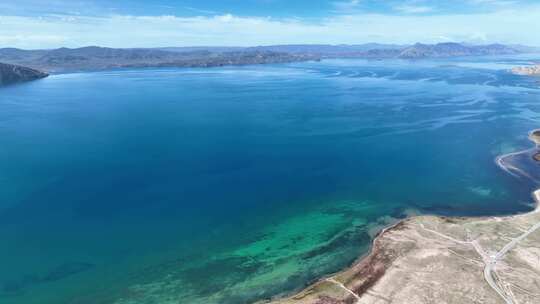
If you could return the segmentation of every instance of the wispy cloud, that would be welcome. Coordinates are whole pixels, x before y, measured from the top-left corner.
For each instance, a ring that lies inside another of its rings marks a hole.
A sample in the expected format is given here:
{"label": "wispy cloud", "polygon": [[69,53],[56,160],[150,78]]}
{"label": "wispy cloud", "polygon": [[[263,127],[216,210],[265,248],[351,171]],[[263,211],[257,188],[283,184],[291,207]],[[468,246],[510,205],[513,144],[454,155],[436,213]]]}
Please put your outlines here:
{"label": "wispy cloud", "polygon": [[432,12],[435,10],[434,8],[429,6],[414,5],[410,5],[404,4],[406,5],[399,5],[394,7],[395,10],[403,13],[410,14],[419,14]]}
{"label": "wispy cloud", "polygon": [[210,10],[206,10],[200,9],[193,7],[188,6],[184,6],[183,8],[189,11],[194,12],[199,14],[208,15],[215,15],[220,14],[219,12]]}
{"label": "wispy cloud", "polygon": [[348,1],[342,0],[344,1],[336,1],[332,3],[332,4],[337,11],[344,12],[349,12],[349,11],[357,9],[361,3],[361,0],[346,0]]}
{"label": "wispy cloud", "polygon": [[500,6],[508,6],[518,4],[517,0],[468,0],[468,2],[474,5],[481,5]]}

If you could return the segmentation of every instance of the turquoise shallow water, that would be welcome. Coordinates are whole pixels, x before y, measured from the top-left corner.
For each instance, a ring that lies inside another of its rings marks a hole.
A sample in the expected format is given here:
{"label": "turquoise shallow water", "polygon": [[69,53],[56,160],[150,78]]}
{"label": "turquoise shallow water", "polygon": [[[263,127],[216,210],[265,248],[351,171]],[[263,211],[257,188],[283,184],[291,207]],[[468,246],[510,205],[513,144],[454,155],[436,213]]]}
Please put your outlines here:
{"label": "turquoise shallow water", "polygon": [[246,303],[299,289],[318,277],[345,267],[368,250],[371,238],[383,226],[409,214],[481,215],[523,212],[531,209],[531,185],[504,172],[493,161],[498,155],[530,147],[526,132],[539,126],[540,92],[537,79],[507,74],[506,68],[540,58],[540,56],[498,57],[422,62],[342,60],[278,65],[200,69],[149,69],[56,75],[40,81],[0,89],[0,270],[0,303],[14,304],[83,303]]}

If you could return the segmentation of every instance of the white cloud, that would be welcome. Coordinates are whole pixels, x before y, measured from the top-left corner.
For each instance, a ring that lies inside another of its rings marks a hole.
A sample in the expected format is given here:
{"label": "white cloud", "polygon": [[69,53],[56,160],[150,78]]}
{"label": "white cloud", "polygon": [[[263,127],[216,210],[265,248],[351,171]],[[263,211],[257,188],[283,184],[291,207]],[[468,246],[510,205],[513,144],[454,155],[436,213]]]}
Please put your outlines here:
{"label": "white cloud", "polygon": [[9,46],[18,46],[29,45],[27,46],[36,45],[62,45],[66,42],[66,37],[59,35],[26,35],[20,34],[18,35],[0,35],[0,45]]}
{"label": "white cloud", "polygon": [[394,7],[394,9],[400,12],[410,14],[417,14],[426,13],[434,11],[434,8],[428,6],[410,5],[402,5]]}
{"label": "white cloud", "polygon": [[42,17],[0,16],[0,47],[41,48],[50,48],[62,46],[77,47],[88,45],[97,45],[115,47],[147,47],[170,46],[225,45],[249,46],[267,44],[324,43],[338,44],[343,43],[351,44],[369,42],[392,43],[413,43],[418,41],[429,43],[445,41],[475,41],[513,43],[540,45],[540,36],[535,34],[540,32],[540,6],[532,6],[517,10],[504,9],[490,13],[453,15],[416,15],[348,14],[327,18],[314,23],[300,19],[281,19],[254,17],[240,17],[228,14],[224,15],[191,17],[163,16],[136,16],[116,15],[105,17],[77,16],[46,16]]}
{"label": "white cloud", "polygon": [[517,4],[517,1],[513,0],[468,0],[469,3],[477,5],[481,5],[498,6],[508,6]]}

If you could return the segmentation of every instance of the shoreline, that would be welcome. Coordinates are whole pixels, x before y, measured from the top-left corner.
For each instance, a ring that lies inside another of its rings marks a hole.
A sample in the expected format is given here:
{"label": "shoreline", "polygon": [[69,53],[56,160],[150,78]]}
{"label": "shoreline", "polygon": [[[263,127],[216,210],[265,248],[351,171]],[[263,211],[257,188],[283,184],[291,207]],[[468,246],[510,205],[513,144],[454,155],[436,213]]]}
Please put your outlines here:
{"label": "shoreline", "polygon": [[[426,214],[409,216],[383,228],[378,232],[371,242],[369,251],[359,257],[349,266],[339,271],[322,277],[305,287],[284,295],[279,295],[269,300],[263,300],[255,302],[254,304],[281,304],[281,300],[286,300],[303,296],[304,293],[308,293],[319,285],[329,281],[333,281],[335,277],[356,267],[368,267],[371,261],[376,255],[377,248],[376,244],[384,235],[409,221],[419,218],[428,217],[436,217],[443,220],[464,219],[502,219],[519,217],[534,214],[540,213],[540,188],[535,190],[531,193],[531,197],[534,199],[535,207],[533,210],[524,213],[502,216],[480,216],[452,217]],[[371,279],[364,283],[367,291],[367,289],[378,281],[382,275]],[[361,294],[354,293],[357,298],[363,295]]]}
{"label": "shoreline", "polygon": [[[331,283],[339,287],[348,293],[350,297],[345,297],[346,301],[338,302],[325,298],[313,304],[355,303],[359,303],[362,296],[383,277],[394,261],[381,256],[381,251],[384,251],[380,244],[386,235],[400,229],[408,223],[428,218],[434,218],[443,222],[466,221],[487,221],[491,220],[498,221],[517,219],[530,216],[535,215],[540,213],[540,188],[533,188],[531,195],[534,205],[533,209],[526,212],[508,215],[488,216],[462,216],[452,217],[433,214],[425,214],[409,216],[383,228],[377,233],[371,242],[369,251],[359,257],[349,266],[335,273],[330,274],[319,279],[315,282],[300,290],[292,292],[286,295],[277,296],[269,300],[256,301],[255,304],[262,304],[266,303],[275,304],[287,304],[293,301],[305,298],[317,291],[324,284]],[[360,282],[355,284],[352,290],[336,279],[352,271],[357,275],[361,275]],[[519,177],[504,166],[502,159],[507,157],[529,152],[535,148],[528,149],[499,156],[495,160],[496,165],[508,173],[515,177]],[[540,129],[534,129],[529,132],[529,139],[534,142],[537,149],[540,144]],[[508,303],[514,303],[510,300],[506,299],[500,290],[496,291]],[[486,264],[486,269],[491,265]],[[351,298],[354,302],[349,302]]]}

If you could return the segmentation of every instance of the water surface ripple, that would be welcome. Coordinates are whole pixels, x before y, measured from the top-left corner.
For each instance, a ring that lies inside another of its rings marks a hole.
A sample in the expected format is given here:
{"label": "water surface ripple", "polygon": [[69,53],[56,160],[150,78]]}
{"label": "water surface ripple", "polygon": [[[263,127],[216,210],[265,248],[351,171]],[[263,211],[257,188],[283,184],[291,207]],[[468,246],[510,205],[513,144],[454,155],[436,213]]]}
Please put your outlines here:
{"label": "water surface ripple", "polygon": [[507,67],[540,57],[532,57],[494,57],[412,62],[392,61],[334,60],[293,64],[202,69],[147,69],[56,75],[40,81],[3,88],[0,92],[0,270],[0,303],[15,304],[249,303],[299,289],[321,276],[343,268],[367,251],[373,235],[382,227],[410,214],[477,215],[509,214],[531,210],[530,186],[498,169],[494,157],[528,148],[527,131],[538,127],[540,112],[538,80],[509,74]]}

